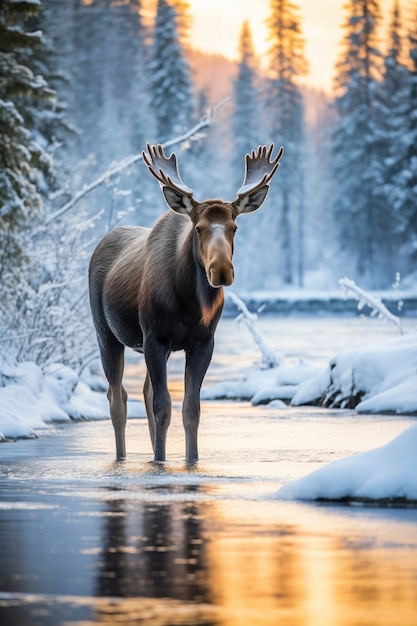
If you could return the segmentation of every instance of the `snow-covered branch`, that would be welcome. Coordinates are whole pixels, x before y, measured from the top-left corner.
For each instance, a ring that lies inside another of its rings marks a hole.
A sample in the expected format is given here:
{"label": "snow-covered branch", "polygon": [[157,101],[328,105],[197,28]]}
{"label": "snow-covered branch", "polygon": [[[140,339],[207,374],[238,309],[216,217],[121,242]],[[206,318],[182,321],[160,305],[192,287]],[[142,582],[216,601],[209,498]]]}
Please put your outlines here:
{"label": "snow-covered branch", "polygon": [[233,301],[240,313],[236,319],[236,322],[240,323],[244,323],[250,332],[262,355],[261,365],[265,368],[277,367],[281,365],[281,361],[267,345],[257,327],[257,315],[250,312],[241,298],[232,292],[228,291],[228,295],[232,301]]}
{"label": "snow-covered branch", "polygon": [[378,315],[379,319],[384,319],[396,325],[402,335],[403,331],[400,317],[393,315],[386,307],[379,298],[369,294],[356,285],[354,281],[346,277],[339,280],[339,285],[344,291],[346,297],[348,292],[351,292],[358,301],[358,310],[362,310],[365,305],[369,306],[373,310],[373,315]]}
{"label": "snow-covered branch", "polygon": [[[119,161],[112,163],[105,172],[92,182],[79,191],[62,207],[47,217],[44,222],[46,226],[60,217],[71,209],[76,204],[89,193],[125,170],[135,163],[142,160],[142,153],[131,155]],[[164,148],[168,148],[174,145],[184,143],[200,133],[204,129],[208,127],[212,124],[215,115],[223,103],[221,103],[216,107],[214,107],[210,115],[206,116],[197,124],[183,134],[168,141],[162,144]]]}

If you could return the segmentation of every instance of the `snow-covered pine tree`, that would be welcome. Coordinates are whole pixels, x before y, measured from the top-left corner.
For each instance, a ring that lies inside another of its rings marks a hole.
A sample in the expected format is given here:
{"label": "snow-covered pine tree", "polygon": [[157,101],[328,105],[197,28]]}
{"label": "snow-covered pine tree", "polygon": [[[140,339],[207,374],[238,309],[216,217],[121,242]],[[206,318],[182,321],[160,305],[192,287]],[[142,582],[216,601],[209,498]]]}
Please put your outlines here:
{"label": "snow-covered pine tree", "polygon": [[269,132],[274,143],[285,147],[285,155],[280,166],[280,184],[270,191],[280,212],[280,221],[275,227],[271,243],[275,248],[275,253],[278,260],[275,264],[283,282],[289,284],[297,282],[302,284],[303,266],[303,237],[302,230],[304,207],[303,157],[304,145],[304,121],[303,98],[298,82],[299,78],[307,72],[308,68],[304,53],[304,43],[298,6],[286,0],[270,0],[271,11],[268,22],[271,44],[270,50],[269,79],[267,98]]}
{"label": "snow-covered pine tree", "polygon": [[256,148],[260,144],[261,129],[259,105],[259,93],[256,85],[257,71],[251,32],[249,23],[245,21],[240,32],[238,73],[234,85],[234,101],[233,124],[234,146],[233,150],[236,173],[236,186],[239,187],[242,181],[242,164],[245,154]]}
{"label": "snow-covered pine tree", "polygon": [[[111,81],[107,81],[109,65],[108,57],[112,49],[109,45],[111,24],[110,15],[110,0],[94,0],[88,2],[82,1],[73,3],[73,17],[67,36],[71,41],[71,53],[72,63],[69,69],[71,88],[74,94],[69,102],[71,115],[79,132],[77,145],[73,153],[75,157],[73,176],[77,186],[83,182],[83,175],[89,179],[94,176],[108,165],[108,153],[114,128],[109,125],[109,119],[105,119],[105,113],[108,108]],[[59,22],[59,34],[64,34],[68,24]],[[77,172],[77,161],[82,164],[82,173]],[[53,0],[46,0],[48,4]]]}
{"label": "snow-covered pine tree", "polygon": [[180,133],[189,122],[192,117],[193,104],[192,97],[192,87],[189,68],[181,45],[179,40],[176,11],[166,0],[158,0],[158,4],[150,56],[149,69],[152,98],[152,105],[156,120],[158,141],[162,142]]}
{"label": "snow-covered pine tree", "polygon": [[[232,163],[233,183],[236,190],[241,186],[244,173],[244,157],[259,145],[265,142],[265,132],[262,125],[260,94],[258,87],[258,69],[256,63],[250,26],[247,21],[242,24],[239,42],[239,57],[238,72],[234,84],[234,94],[233,101],[234,107],[232,119],[233,131],[233,151],[231,159]],[[268,229],[264,212],[259,212],[244,220],[239,221],[239,240],[236,245],[235,262],[239,270],[237,274],[237,287],[251,288],[255,283],[262,284],[263,256],[258,253]]]}
{"label": "snow-covered pine tree", "polygon": [[48,178],[53,174],[53,162],[48,150],[48,138],[42,134],[44,117],[39,114],[39,110],[47,111],[51,119],[54,114],[53,105],[57,97],[40,72],[39,54],[45,44],[42,32],[30,30],[27,24],[28,19],[40,10],[40,0],[21,1],[3,0],[0,6],[0,280],[2,295],[2,306],[7,308],[7,299],[18,291],[20,283],[26,281],[23,266],[27,263],[25,239],[33,223],[42,213],[42,197],[48,189]]}
{"label": "snow-covered pine tree", "polygon": [[381,217],[386,207],[381,199],[380,190],[383,184],[383,151],[384,142],[381,119],[381,110],[378,100],[381,71],[381,55],[378,48],[377,28],[380,20],[379,0],[349,0],[344,7],[347,15],[344,25],[343,47],[336,68],[335,89],[336,95],[335,104],[339,117],[333,137],[332,148],[334,164],[335,188],[334,213],[339,229],[341,248],[346,252],[346,262],[354,265],[350,270],[371,288],[378,285],[377,259],[378,239],[383,235],[380,231]]}
{"label": "snow-covered pine tree", "polygon": [[380,189],[386,208],[383,214],[385,236],[383,240],[383,253],[386,261],[385,266],[385,274],[389,277],[393,276],[393,270],[402,272],[407,271],[407,260],[399,248],[404,241],[404,236],[407,232],[407,221],[404,214],[404,202],[407,196],[406,189],[407,166],[406,161],[406,146],[407,140],[405,131],[408,125],[409,102],[408,73],[404,60],[404,50],[399,0],[394,0],[388,34],[388,45],[384,60],[383,80],[380,91],[380,96],[382,111],[382,125],[384,136],[383,168],[384,186]]}
{"label": "snow-covered pine tree", "polygon": [[[108,61],[106,87],[107,101],[104,113],[103,135],[108,133],[107,165],[115,159],[121,159],[130,154],[140,153],[144,148],[147,141],[154,141],[156,130],[146,65],[147,50],[145,45],[146,31],[142,21],[141,13],[143,4],[142,0],[123,0],[116,3],[111,2],[109,7],[110,17],[110,27],[108,47]],[[156,215],[155,203],[148,200],[155,197],[155,188],[145,169],[138,164],[123,175],[118,183],[120,188],[115,187],[114,208],[119,215],[126,209],[133,209],[126,218],[129,223],[134,222],[144,224],[153,223]]]}
{"label": "snow-covered pine tree", "polygon": [[414,8],[414,15],[408,37],[409,41],[408,86],[408,96],[405,111],[405,124],[401,138],[400,150],[404,157],[403,168],[397,179],[397,184],[402,195],[397,209],[401,215],[401,224],[400,239],[402,243],[402,250],[409,262],[408,270],[415,271],[415,265],[417,258],[417,10]]}
{"label": "snow-covered pine tree", "polygon": [[181,44],[186,47],[189,42],[189,34],[192,22],[192,17],[190,14],[190,5],[188,0],[169,0],[170,4],[174,7],[176,13],[177,19],[177,30]]}

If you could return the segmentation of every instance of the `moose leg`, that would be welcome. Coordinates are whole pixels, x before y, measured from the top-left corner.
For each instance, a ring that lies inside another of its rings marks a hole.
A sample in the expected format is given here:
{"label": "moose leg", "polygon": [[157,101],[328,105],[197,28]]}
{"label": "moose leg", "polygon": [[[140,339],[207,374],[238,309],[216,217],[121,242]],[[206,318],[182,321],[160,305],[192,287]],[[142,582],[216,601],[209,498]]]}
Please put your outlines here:
{"label": "moose leg", "polygon": [[153,391],[149,373],[147,372],[144,384],[143,391],[146,410],[150,435],[151,440],[153,448],[155,443],[155,420],[153,412]]}
{"label": "moose leg", "polygon": [[167,380],[166,361],[170,352],[150,334],[146,336],[144,343],[144,354],[147,367],[152,388],[152,404],[155,427],[153,447],[154,447],[154,460],[157,462],[165,461],[166,455],[166,436],[171,418],[171,399],[168,391]]}
{"label": "moose leg", "polygon": [[213,338],[211,340],[195,349],[186,353],[185,376],[185,391],[182,414],[186,441],[186,461],[192,461],[198,460],[198,453],[197,436],[200,417],[200,394],[201,386],[212,356],[214,345]]}
{"label": "moose leg", "polygon": [[122,384],[122,380],[124,368],[124,346],[113,337],[104,343],[100,342],[100,348],[103,367],[109,385],[107,395],[110,406],[110,413],[115,433],[116,449],[116,457],[118,461],[123,460],[126,456],[125,434],[127,410],[126,406],[127,398],[127,394]]}

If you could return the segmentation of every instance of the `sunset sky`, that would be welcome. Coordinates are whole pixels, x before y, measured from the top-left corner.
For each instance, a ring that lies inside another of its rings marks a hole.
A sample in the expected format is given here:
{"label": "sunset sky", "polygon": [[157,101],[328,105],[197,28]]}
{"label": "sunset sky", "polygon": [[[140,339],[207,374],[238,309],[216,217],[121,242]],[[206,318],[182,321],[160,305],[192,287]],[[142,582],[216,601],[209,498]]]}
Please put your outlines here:
{"label": "sunset sky", "polygon": [[[192,46],[208,52],[218,53],[233,59],[237,58],[238,41],[242,23],[247,19],[250,23],[256,52],[265,63],[265,54],[268,47],[266,21],[269,14],[269,0],[189,0],[190,10],[193,17],[191,40]],[[306,42],[306,53],[310,66],[310,74],[305,81],[310,85],[330,91],[331,87],[334,64],[337,57],[339,44],[342,34],[341,25],[344,21],[343,6],[346,0],[300,0],[294,2],[300,9],[303,31]],[[382,0],[381,7],[386,22],[389,22],[393,0]],[[381,35],[385,36],[385,23]]]}

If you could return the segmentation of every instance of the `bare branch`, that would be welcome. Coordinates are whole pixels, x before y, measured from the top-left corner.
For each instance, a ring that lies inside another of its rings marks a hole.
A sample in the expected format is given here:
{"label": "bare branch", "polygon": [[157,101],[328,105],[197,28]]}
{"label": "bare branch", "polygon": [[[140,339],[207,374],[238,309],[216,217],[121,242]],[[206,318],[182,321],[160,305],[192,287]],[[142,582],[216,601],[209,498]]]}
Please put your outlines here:
{"label": "bare branch", "polygon": [[240,298],[234,293],[228,290],[227,294],[236,306],[241,312],[235,320],[239,323],[243,322],[250,332],[262,355],[262,367],[267,368],[278,367],[283,363],[266,344],[256,325],[257,315],[250,312],[241,298]]}
{"label": "bare branch", "polygon": [[384,319],[396,325],[402,335],[403,333],[401,321],[399,317],[392,314],[381,301],[380,299],[369,294],[357,286],[354,281],[346,277],[339,280],[339,285],[345,292],[345,296],[350,290],[358,301],[358,309],[361,310],[365,304],[370,307],[380,319]]}
{"label": "bare branch", "polygon": [[[120,173],[135,163],[143,159],[142,153],[129,156],[124,159],[113,164],[100,176],[93,182],[87,185],[62,207],[50,215],[45,219],[44,224],[47,225],[59,218],[71,209],[83,198],[89,193],[116,175]],[[215,114],[220,107],[215,108],[217,109],[213,109],[212,114],[203,119],[191,129],[179,136],[162,144],[162,148],[167,148],[177,144],[181,144],[191,138],[205,128],[211,126]]]}

